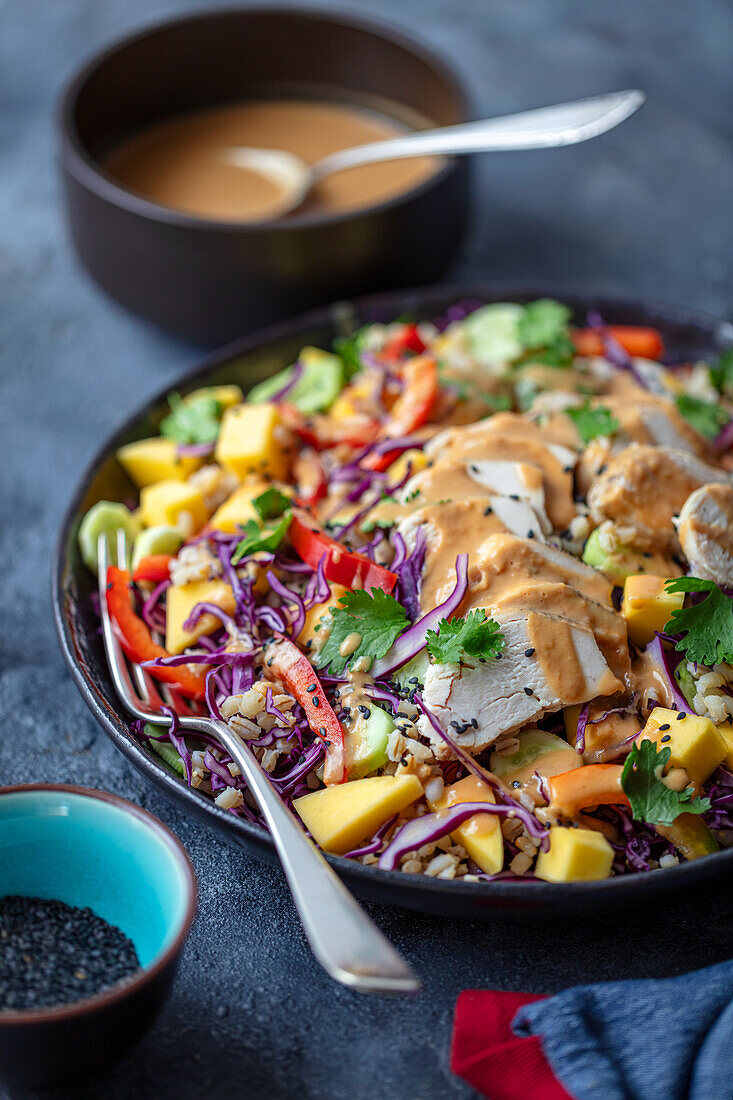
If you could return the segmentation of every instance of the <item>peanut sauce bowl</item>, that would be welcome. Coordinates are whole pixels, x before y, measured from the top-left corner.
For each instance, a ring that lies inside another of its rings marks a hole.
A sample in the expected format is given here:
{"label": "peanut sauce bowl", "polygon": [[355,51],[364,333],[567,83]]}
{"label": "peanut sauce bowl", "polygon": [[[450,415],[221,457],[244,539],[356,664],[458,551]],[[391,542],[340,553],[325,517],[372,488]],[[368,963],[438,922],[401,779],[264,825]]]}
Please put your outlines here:
{"label": "peanut sauce bowl", "polygon": [[141,968],[125,979],[90,996],[44,1007],[0,1010],[0,1082],[33,1088],[45,1087],[91,1075],[125,1054],[152,1022],[167,998],[196,909],[196,879],[184,847],[159,820],[127,800],[103,791],[60,784],[38,784],[0,788],[0,897],[16,896],[60,901],[79,910],[88,908],[124,934],[133,944]]}
{"label": "peanut sauce bowl", "polygon": [[336,298],[365,293],[377,285],[386,289],[441,279],[460,247],[468,218],[469,157],[441,161],[432,175],[388,200],[354,210],[297,214],[285,219],[257,222],[226,222],[194,216],[151,202],[117,182],[101,165],[108,153],[129,137],[170,117],[241,101],[282,97],[317,99],[377,110],[408,126],[451,125],[470,118],[464,88],[454,69],[408,33],[358,17],[301,9],[252,7],[208,12],[155,25],[117,43],[93,58],[72,80],[60,101],[57,124],[64,203],[72,241],[82,265],[106,292],[135,313],[196,342],[213,345]]}
{"label": "peanut sauce bowl", "polygon": [[[610,323],[658,327],[671,354],[681,359],[714,354],[733,343],[733,326],[681,307],[615,299],[554,285],[476,285],[418,289],[371,296],[317,310],[239,341],[212,355],[173,387],[183,394],[202,386],[235,382],[246,391],[264,378],[292,364],[305,344],[329,349],[333,340],[365,324],[407,317],[417,320],[444,317],[458,300],[527,302],[542,297],[553,297],[573,308],[575,324],[584,324],[588,310],[597,310]],[[142,407],[107,441],[80,480],[64,519],[55,553],[53,599],[55,622],[64,657],[83,698],[112,741],[139,771],[177,803],[259,859],[275,864],[275,851],[268,832],[226,810],[167,769],[156,755],[131,735],[127,719],[114,692],[104,653],[92,598],[97,581],[82,564],[76,537],[81,518],[96,500],[127,500],[136,491],[114,456],[120,446],[153,433],[166,407],[165,390]],[[494,918],[499,914],[536,918],[589,909],[625,908],[650,901],[667,891],[687,889],[699,880],[733,872],[733,848],[671,867],[592,882],[558,884],[505,878],[476,882],[451,881],[381,869],[338,856],[326,856],[354,892],[366,899],[449,917]]]}

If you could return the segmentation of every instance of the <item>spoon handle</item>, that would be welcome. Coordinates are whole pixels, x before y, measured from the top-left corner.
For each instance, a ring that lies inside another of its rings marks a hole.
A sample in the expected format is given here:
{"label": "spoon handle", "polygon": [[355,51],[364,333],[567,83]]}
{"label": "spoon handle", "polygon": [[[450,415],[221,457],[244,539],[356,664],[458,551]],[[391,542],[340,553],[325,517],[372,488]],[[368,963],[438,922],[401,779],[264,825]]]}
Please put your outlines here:
{"label": "spoon handle", "polygon": [[227,724],[213,719],[185,718],[181,724],[187,728],[200,727],[215,735],[235,760],[267,822],[307,938],[315,956],[334,980],[361,992],[390,993],[416,993],[421,987],[421,983],[390,943],[355,900],[275,791],[267,775],[248,747]]}
{"label": "spoon handle", "polygon": [[636,89],[586,99],[490,119],[412,133],[396,138],[343,150],[326,157],[313,166],[314,183],[337,171],[380,161],[428,155],[453,155],[484,151],[525,150],[559,146],[581,142],[610,130],[635,112],[644,101],[646,95]]}

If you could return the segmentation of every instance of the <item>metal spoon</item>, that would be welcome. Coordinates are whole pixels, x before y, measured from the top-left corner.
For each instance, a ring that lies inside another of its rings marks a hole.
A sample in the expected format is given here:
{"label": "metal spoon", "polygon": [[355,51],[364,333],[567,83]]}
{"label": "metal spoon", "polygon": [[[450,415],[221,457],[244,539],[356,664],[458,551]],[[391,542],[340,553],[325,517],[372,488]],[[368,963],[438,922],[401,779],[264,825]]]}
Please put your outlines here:
{"label": "metal spoon", "polygon": [[295,154],[282,150],[246,147],[231,147],[226,153],[232,163],[268,177],[283,193],[280,215],[295,211],[318,183],[331,174],[375,162],[431,155],[455,155],[478,152],[548,148],[578,143],[597,136],[615,127],[635,112],[645,100],[645,94],[638,90],[627,90],[520,113],[430,130],[413,132],[387,140],[340,150],[311,165]]}

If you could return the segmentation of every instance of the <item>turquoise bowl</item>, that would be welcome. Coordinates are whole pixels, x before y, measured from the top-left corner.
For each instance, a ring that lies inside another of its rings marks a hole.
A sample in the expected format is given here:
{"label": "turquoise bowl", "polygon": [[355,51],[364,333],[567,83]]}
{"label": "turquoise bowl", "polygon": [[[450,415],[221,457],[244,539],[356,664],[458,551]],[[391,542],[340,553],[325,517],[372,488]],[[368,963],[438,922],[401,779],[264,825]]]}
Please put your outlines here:
{"label": "turquoise bowl", "polygon": [[184,847],[160,821],[126,800],[104,792],[64,785],[34,785],[0,788],[0,896],[19,895],[57,899],[76,907],[88,907],[128,936],[135,947],[142,968],[133,978],[93,997],[56,1007],[14,1012],[0,1010],[0,1081],[30,1087],[43,1087],[99,1071],[124,1054],[151,1023],[168,994],[196,906],[196,880]]}

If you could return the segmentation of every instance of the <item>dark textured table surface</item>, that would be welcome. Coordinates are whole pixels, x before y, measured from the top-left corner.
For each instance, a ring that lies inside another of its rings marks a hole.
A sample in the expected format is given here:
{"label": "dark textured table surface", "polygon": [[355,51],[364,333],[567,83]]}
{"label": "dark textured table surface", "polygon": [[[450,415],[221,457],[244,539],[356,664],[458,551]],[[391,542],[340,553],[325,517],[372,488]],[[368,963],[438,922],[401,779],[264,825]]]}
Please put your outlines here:
{"label": "dark textured table surface", "polygon": [[[59,86],[83,57],[111,38],[160,16],[207,6],[163,0],[0,0],[0,448],[2,455],[0,689],[0,782],[72,781],[113,790],[138,802],[168,823],[190,850],[200,879],[200,911],[172,998],[150,1035],[102,1083],[53,1096],[122,1098],[217,1097],[390,1098],[467,1097],[471,1092],[449,1074],[448,1055],[452,1008],[459,989],[479,985],[550,992],[583,980],[674,974],[728,957],[733,951],[730,882],[668,900],[655,912],[581,918],[569,911],[561,924],[451,923],[377,908],[375,918],[425,978],[425,992],[414,1002],[361,998],[329,983],[308,953],[280,872],[258,865],[170,807],[118,754],[92,720],[60,661],[49,605],[50,560],[57,527],[78,473],[107,434],[140,402],[194,362],[198,351],[143,325],[104,298],[74,265],[61,222],[53,160],[52,103]],[[731,315],[733,152],[732,6],[728,0],[615,0],[607,4],[570,0],[362,0],[328,5],[400,21],[457,58],[482,113],[499,113],[626,86],[645,88],[650,100],[640,115],[613,134],[574,149],[482,159],[475,227],[455,277],[549,278],[687,303]]]}

